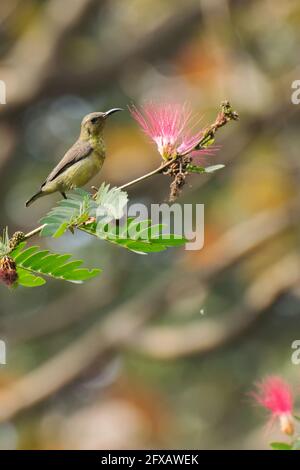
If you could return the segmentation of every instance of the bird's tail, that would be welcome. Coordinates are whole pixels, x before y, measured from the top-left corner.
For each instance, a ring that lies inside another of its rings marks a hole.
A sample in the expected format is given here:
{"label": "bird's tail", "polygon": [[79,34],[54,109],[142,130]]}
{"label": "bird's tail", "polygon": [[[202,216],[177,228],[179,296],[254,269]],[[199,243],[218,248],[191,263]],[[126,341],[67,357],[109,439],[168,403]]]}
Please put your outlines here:
{"label": "bird's tail", "polygon": [[44,191],[40,190],[32,196],[29,200],[27,200],[25,204],[26,206],[27,207],[32,204],[35,200],[39,198],[43,195],[43,192]]}

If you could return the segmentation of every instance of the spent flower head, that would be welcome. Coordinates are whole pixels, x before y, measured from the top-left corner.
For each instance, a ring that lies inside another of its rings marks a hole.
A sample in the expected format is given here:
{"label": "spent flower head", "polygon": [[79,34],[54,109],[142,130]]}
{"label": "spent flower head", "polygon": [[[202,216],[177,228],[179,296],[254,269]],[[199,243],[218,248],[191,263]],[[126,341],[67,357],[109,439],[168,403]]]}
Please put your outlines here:
{"label": "spent flower head", "polygon": [[193,131],[197,123],[191,124],[196,121],[193,116],[191,108],[186,104],[156,103],[152,102],[148,102],[139,109],[133,105],[129,108],[133,117],[139,124],[147,135],[156,143],[158,151],[165,160],[192,153],[196,155],[212,153],[206,149],[197,150],[196,148],[203,136],[203,130]]}
{"label": "spent flower head", "polygon": [[290,386],[279,376],[271,376],[256,384],[256,391],[251,394],[257,403],[270,411],[272,419],[279,419],[282,432],[289,435],[294,435],[294,422],[292,414],[293,410],[293,394]]}
{"label": "spent flower head", "polygon": [[16,264],[14,260],[8,256],[4,256],[4,257],[0,259],[0,281],[1,281],[9,287],[10,287],[14,286],[18,279],[18,276],[16,268]]}

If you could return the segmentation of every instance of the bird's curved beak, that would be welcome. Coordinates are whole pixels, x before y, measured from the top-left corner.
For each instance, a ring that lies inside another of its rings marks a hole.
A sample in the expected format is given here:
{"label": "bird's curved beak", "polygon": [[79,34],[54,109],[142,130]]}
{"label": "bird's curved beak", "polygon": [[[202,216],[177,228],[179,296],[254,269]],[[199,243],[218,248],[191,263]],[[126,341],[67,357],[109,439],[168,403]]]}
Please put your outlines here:
{"label": "bird's curved beak", "polygon": [[124,111],[123,109],[119,108],[113,108],[104,113],[105,118],[106,118],[112,114],[119,111]]}

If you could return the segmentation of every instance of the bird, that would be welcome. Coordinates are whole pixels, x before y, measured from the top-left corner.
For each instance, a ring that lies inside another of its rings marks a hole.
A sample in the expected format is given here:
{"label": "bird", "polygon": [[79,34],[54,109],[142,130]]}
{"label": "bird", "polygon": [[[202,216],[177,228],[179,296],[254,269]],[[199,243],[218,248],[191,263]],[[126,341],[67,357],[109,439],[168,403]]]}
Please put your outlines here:
{"label": "bird", "polygon": [[105,160],[106,152],[103,134],[104,127],[107,117],[118,111],[124,111],[120,108],[113,108],[105,112],[93,112],[86,115],[82,120],[80,134],[78,139],[65,154],[61,160],[50,173],[37,192],[29,199],[25,202],[26,208],[40,197],[56,192],[60,192],[63,198],[67,199],[66,191],[74,189],[83,186],[100,171]]}

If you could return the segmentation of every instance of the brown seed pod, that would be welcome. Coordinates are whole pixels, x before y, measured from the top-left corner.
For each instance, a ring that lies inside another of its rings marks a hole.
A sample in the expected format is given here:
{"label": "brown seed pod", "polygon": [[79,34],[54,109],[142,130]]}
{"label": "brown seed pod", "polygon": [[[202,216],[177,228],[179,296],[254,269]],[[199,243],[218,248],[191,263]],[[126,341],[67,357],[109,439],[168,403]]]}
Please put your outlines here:
{"label": "brown seed pod", "polygon": [[188,155],[182,156],[177,157],[171,165],[167,169],[163,174],[171,176],[172,180],[170,187],[169,202],[174,202],[180,194],[181,191],[185,183],[186,177],[188,173],[187,167],[191,162],[191,157]]}
{"label": "brown seed pod", "polygon": [[18,275],[16,269],[16,264],[13,259],[8,256],[4,256],[0,261],[0,281],[1,281],[9,287],[12,287],[16,282],[18,278]]}

